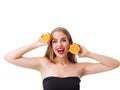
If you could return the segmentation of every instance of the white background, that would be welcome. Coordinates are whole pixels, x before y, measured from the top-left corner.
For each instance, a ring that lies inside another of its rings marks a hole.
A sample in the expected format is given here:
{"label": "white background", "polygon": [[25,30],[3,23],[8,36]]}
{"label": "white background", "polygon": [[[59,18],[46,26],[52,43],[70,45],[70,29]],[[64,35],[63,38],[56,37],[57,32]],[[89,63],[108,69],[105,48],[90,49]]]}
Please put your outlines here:
{"label": "white background", "polygon": [[[113,57],[119,60],[120,58],[120,39],[119,41],[120,35],[119,31],[120,29],[120,4],[119,0],[0,0],[0,90],[40,90],[42,82],[41,78],[40,73],[34,70],[24,68],[16,66],[5,61],[3,57],[9,51],[28,44],[33,42],[35,40],[43,33],[50,32],[55,28],[59,26],[65,27],[65,28],[69,30],[72,35],[74,42],[77,43],[84,45],[88,50]],[[120,68],[118,68],[111,71],[106,72],[92,75],[86,76],[82,78],[81,86],[81,90],[120,90]],[[44,55],[45,49],[45,47],[41,47],[28,54],[28,56],[35,56]],[[78,59],[79,62],[82,59]]]}

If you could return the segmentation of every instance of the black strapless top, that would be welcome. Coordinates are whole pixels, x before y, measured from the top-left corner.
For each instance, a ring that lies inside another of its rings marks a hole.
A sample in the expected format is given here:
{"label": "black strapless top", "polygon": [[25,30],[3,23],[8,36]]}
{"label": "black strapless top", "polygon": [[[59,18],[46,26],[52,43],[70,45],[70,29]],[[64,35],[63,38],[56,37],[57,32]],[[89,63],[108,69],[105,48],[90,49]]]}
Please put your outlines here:
{"label": "black strapless top", "polygon": [[81,81],[79,77],[62,77],[64,78],[60,77],[48,77],[44,79],[43,80],[43,86],[44,90],[79,90],[80,88],[80,81]]}

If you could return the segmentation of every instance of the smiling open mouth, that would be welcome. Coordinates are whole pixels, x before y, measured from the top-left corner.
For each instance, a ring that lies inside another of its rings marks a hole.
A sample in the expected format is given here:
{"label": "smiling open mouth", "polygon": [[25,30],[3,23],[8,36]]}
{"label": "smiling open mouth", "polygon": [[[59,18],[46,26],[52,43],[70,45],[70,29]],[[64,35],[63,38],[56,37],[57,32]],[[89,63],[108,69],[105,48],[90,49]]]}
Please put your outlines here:
{"label": "smiling open mouth", "polygon": [[63,54],[64,53],[64,49],[62,49],[58,48],[57,51],[59,54]]}

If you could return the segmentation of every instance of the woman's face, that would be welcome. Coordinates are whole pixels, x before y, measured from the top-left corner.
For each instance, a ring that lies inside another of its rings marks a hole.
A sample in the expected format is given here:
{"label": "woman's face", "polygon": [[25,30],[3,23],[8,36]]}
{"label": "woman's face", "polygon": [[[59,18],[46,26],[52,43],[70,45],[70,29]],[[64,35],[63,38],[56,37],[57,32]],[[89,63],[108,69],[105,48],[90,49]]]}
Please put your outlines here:
{"label": "woman's face", "polygon": [[55,31],[52,35],[53,39],[52,40],[52,46],[53,50],[56,55],[56,56],[60,57],[64,57],[68,55],[67,54],[69,49],[69,42],[67,37],[63,32],[59,31]]}

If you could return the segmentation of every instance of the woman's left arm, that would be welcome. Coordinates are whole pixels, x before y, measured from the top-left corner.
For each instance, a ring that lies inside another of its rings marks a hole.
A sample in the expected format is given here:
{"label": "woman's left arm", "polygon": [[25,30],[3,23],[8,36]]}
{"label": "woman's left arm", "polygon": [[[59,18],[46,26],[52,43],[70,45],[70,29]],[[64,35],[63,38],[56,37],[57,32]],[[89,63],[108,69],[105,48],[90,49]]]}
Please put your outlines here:
{"label": "woman's left arm", "polygon": [[85,63],[84,66],[84,74],[90,74],[102,72],[114,69],[115,68],[119,67],[120,63],[119,61],[113,58],[106,56],[98,54],[88,51],[83,47],[81,45],[81,52],[79,53],[78,54],[79,57],[85,57],[96,60],[97,61],[99,62],[97,63]]}

